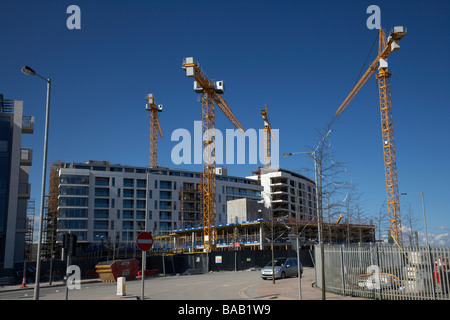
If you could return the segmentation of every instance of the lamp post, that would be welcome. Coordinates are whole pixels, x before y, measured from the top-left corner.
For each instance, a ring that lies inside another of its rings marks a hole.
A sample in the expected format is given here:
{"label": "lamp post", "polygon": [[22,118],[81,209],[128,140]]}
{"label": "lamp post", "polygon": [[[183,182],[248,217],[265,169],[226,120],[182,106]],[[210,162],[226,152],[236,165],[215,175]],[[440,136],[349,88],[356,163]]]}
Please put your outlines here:
{"label": "lamp post", "polygon": [[33,69],[28,66],[23,66],[21,69],[22,72],[27,75],[34,75],[39,77],[47,82],[46,114],[44,142],[43,161],[42,181],[41,192],[40,215],[39,227],[38,242],[37,251],[36,272],[34,293],[33,300],[39,300],[39,290],[41,258],[42,240],[44,213],[45,184],[46,180],[47,154],[48,144],[48,129],[49,123],[50,101],[51,83],[51,79],[47,79],[36,73]]}
{"label": "lamp post", "polygon": [[421,194],[422,199],[423,215],[424,220],[424,224],[426,239],[426,243],[427,247],[429,245],[428,240],[427,226],[426,221],[425,207],[424,202],[424,196],[423,192],[416,192],[414,193],[401,193],[401,195]]}
{"label": "lamp post", "polygon": [[318,228],[318,239],[320,247],[321,253],[321,267],[322,289],[322,300],[326,300],[325,291],[325,282],[324,259],[324,246],[322,238],[322,209],[321,202],[319,202],[319,192],[318,175],[319,177],[316,154],[318,146],[316,150],[308,152],[284,153],[283,156],[286,157],[294,155],[305,154],[312,154],[314,161],[315,173],[316,195],[317,208]]}

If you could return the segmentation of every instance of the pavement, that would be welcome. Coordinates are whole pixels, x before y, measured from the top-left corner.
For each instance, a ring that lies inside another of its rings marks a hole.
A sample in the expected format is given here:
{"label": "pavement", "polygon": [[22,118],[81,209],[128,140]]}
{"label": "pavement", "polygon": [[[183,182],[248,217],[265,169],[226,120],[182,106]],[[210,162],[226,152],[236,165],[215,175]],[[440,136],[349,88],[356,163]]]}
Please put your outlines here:
{"label": "pavement", "polygon": [[[274,284],[272,279],[256,281],[250,285],[239,290],[239,296],[246,300],[299,300],[299,277],[292,277],[294,278],[276,279]],[[301,300],[322,300],[322,293],[321,289],[315,287],[315,272],[314,268],[305,268],[301,280]],[[368,300],[363,298],[337,295],[332,293],[326,292],[326,300]],[[30,284],[24,289],[21,285],[7,286],[0,287],[0,292],[19,290],[30,290],[34,288],[34,284]],[[97,300],[126,300],[135,299],[137,296],[116,296],[112,295],[104,297],[97,297]],[[47,283],[41,283],[40,288],[53,287],[64,287],[63,281],[54,281],[51,286]],[[101,283],[100,278],[81,280],[82,285],[90,283]],[[251,272],[257,274],[259,278],[259,270]]]}
{"label": "pavement", "polygon": [[[265,280],[247,288],[240,294],[250,299],[275,300],[299,300],[299,278],[294,278],[276,279],[274,285],[272,279]],[[301,300],[322,300],[322,289],[315,287],[315,268],[305,268],[301,280]],[[325,295],[326,300],[368,300],[363,298],[358,297],[344,296],[327,292]]]}

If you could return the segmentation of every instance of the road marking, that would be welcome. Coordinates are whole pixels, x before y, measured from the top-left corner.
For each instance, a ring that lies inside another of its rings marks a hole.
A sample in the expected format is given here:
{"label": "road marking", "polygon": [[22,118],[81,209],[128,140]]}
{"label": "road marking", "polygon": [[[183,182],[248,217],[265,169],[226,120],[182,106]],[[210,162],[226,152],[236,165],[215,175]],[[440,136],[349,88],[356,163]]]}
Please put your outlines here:
{"label": "road marking", "polygon": [[250,296],[246,294],[246,291],[251,287],[255,285],[256,284],[252,284],[239,290],[239,294],[242,298],[247,299],[252,299],[252,297],[250,297]]}

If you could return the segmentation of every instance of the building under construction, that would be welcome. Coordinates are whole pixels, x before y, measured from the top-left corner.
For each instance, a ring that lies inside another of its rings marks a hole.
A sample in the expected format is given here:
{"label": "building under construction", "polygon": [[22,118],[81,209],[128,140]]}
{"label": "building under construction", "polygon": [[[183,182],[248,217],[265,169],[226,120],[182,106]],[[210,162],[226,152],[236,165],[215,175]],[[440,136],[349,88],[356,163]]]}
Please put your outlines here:
{"label": "building under construction", "polygon": [[[311,246],[319,242],[319,225],[315,219],[308,221],[274,222],[258,219],[259,220],[225,224],[216,226],[217,238],[216,250],[220,251],[235,250],[270,250],[273,242],[275,249],[288,250],[292,248],[291,241],[298,233],[302,242],[302,246]],[[170,234],[155,236],[155,243],[151,252],[157,254],[162,252],[169,253],[191,253],[204,251],[203,242],[203,227],[180,229]],[[375,225],[350,224],[322,223],[322,235],[324,243],[366,243],[375,241]]]}

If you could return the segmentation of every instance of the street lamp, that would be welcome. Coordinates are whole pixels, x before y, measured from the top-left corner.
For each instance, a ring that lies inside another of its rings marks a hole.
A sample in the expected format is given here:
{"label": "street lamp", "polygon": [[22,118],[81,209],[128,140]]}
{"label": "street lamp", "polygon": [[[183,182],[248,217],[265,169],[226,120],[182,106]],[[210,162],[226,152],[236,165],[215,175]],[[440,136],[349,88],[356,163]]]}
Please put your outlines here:
{"label": "street lamp", "polygon": [[312,154],[314,160],[315,172],[316,197],[317,207],[318,229],[318,239],[321,251],[321,266],[322,288],[322,300],[325,300],[325,283],[324,260],[324,245],[322,239],[322,213],[321,202],[319,202],[319,192],[318,177],[317,160],[316,153],[318,146],[314,151],[306,152],[288,153],[284,153],[283,156],[286,157],[294,155],[307,154]]}
{"label": "street lamp", "polygon": [[426,218],[424,202],[424,196],[423,192],[416,192],[414,193],[401,193],[401,195],[421,194],[422,200],[423,213],[424,223],[426,238],[426,242],[427,246],[429,245],[428,240],[427,226],[426,222]]}
{"label": "street lamp", "polygon": [[37,76],[43,79],[47,82],[46,114],[44,142],[43,161],[42,179],[41,194],[40,215],[39,228],[38,243],[37,250],[36,273],[34,293],[33,300],[39,300],[39,292],[40,272],[41,260],[42,238],[43,229],[44,211],[45,184],[46,180],[47,155],[48,141],[48,130],[49,122],[50,102],[51,79],[47,79],[36,73],[33,69],[28,66],[23,66],[21,69],[22,72],[27,75]]}

